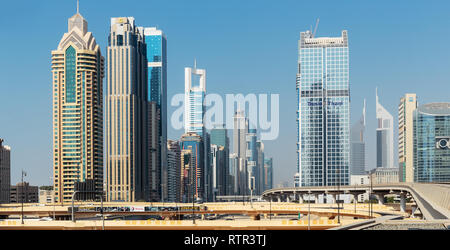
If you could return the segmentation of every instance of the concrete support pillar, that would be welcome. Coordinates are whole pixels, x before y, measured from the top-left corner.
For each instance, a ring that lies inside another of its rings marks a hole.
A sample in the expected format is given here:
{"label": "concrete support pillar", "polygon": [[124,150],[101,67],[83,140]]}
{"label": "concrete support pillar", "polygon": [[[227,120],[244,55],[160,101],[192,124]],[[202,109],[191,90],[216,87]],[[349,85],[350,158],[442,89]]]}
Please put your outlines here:
{"label": "concrete support pillar", "polygon": [[384,203],[384,194],[375,194],[376,198],[377,196],[378,203],[379,205],[383,205]]}
{"label": "concrete support pillar", "polygon": [[281,202],[281,195],[276,198],[278,198],[278,202]]}
{"label": "concrete support pillar", "polygon": [[418,207],[416,206],[412,206],[411,209],[411,218],[415,218],[414,214],[416,211]]}
{"label": "concrete support pillar", "polygon": [[400,196],[400,211],[402,212],[406,212],[406,195],[405,193],[401,193]]}
{"label": "concrete support pillar", "polygon": [[302,194],[298,194],[298,200],[300,204],[304,203],[303,195]]}
{"label": "concrete support pillar", "polygon": [[334,204],[335,204],[337,200],[336,197],[337,199],[337,194],[332,194],[331,197],[331,203]]}
{"label": "concrete support pillar", "polygon": [[203,220],[205,219],[205,215],[203,213],[201,216],[202,221]]}
{"label": "concrete support pillar", "polygon": [[318,204],[319,202],[319,195],[318,194],[314,194],[314,198],[315,204]]}

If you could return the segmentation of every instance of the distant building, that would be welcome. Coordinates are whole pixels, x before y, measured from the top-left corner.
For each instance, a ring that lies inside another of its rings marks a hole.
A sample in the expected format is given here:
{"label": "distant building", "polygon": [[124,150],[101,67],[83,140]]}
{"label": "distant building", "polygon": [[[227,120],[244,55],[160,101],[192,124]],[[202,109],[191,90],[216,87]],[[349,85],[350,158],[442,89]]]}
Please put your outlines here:
{"label": "distant building", "polygon": [[366,122],[366,101],[364,101],[363,113],[359,121],[353,124],[351,131],[351,172],[350,170],[351,175],[361,175],[365,173],[365,141],[364,137]]}
{"label": "distant building", "polygon": [[229,157],[229,173],[230,177],[229,182],[229,190],[228,194],[230,195],[234,195],[238,194],[239,188],[239,173],[240,175],[239,168],[239,159],[236,153],[231,153]]}
{"label": "distant building", "polygon": [[[206,69],[197,69],[195,61],[194,68],[186,67],[185,70],[185,133],[189,133],[192,132],[197,134],[202,137],[203,137],[205,130],[203,118],[206,110],[205,108],[206,86]],[[195,80],[198,79],[198,82]]]}
{"label": "distant building", "polygon": [[398,141],[399,173],[399,182],[414,182],[414,137],[413,139],[414,131],[414,112],[417,108],[418,104],[416,94],[407,94],[401,98],[399,106],[398,121],[399,130],[398,135]]}
{"label": "distant building", "polygon": [[[182,166],[182,172],[183,183],[185,187],[183,190],[189,190],[190,196],[182,198],[187,198],[186,202],[192,202],[192,191],[194,194],[194,199],[199,200],[205,200],[205,178],[204,173],[205,171],[204,166],[205,162],[204,157],[204,151],[205,153],[202,137],[195,133],[191,132],[182,135],[181,140]],[[188,192],[187,192],[182,193],[187,196]]]}
{"label": "distant building", "polygon": [[372,182],[373,180],[373,184],[381,184],[398,183],[399,181],[399,169],[397,168],[388,168],[380,167],[371,170],[369,176],[370,174],[370,178]]}
{"label": "distant building", "polygon": [[44,204],[53,203],[54,201],[54,191],[52,190],[44,190],[40,189],[39,192],[39,202],[40,204]]}
{"label": "distant building", "polygon": [[[222,146],[226,157],[222,159],[224,162],[220,164],[224,164],[224,170],[225,176],[224,183],[221,185],[225,185],[224,188],[224,194],[228,195],[233,193],[231,193],[230,188],[231,190],[230,183],[231,181],[229,157],[230,153],[230,144],[228,134],[228,130],[226,129],[224,124],[220,124],[222,125],[215,125],[211,131],[210,136],[210,144],[213,145]],[[214,159],[211,160],[214,162]],[[211,151],[212,153],[212,148]]]}
{"label": "distant building", "polygon": [[38,203],[39,201],[39,191],[38,186],[30,186],[28,182],[24,182],[24,183],[21,182],[14,186],[11,186],[10,197],[10,203],[23,203],[34,203]]}
{"label": "distant building", "polygon": [[348,185],[350,180],[350,101],[348,32],[344,29],[339,37],[315,37],[311,31],[301,32],[298,47],[298,68],[296,81],[297,99],[297,163],[296,184],[303,187],[312,186]]}
{"label": "distant building", "polygon": [[241,195],[247,195],[249,194],[247,158],[247,135],[249,127],[249,122],[243,110],[237,110],[233,118],[234,119],[233,136],[233,153],[235,154],[237,162],[235,180],[236,181],[235,186],[237,187],[236,194]]}
{"label": "distant building", "polygon": [[271,158],[265,158],[264,161],[264,181],[263,192],[266,190],[274,188],[273,187],[273,159]]}
{"label": "distant building", "polygon": [[394,168],[394,154],[393,129],[393,117],[379,102],[378,92],[376,92],[376,116],[378,124],[376,131],[376,144],[377,146],[376,150],[377,154],[376,167],[379,168]]}
{"label": "distant building", "polygon": [[167,169],[168,173],[168,183],[167,181],[168,189],[168,202],[181,202],[181,153],[179,141],[169,140],[167,142],[167,161],[168,165]]}
{"label": "distant building", "polygon": [[253,191],[254,194],[257,194],[258,190],[258,166],[257,162],[258,158],[257,143],[257,130],[252,128],[249,128],[246,137],[246,158],[248,175],[248,179],[247,181],[248,185],[248,189]]}
{"label": "distant building", "polygon": [[414,182],[420,182],[430,183],[435,182],[450,182],[450,103],[431,103],[429,104],[421,105],[414,112]]}
{"label": "distant building", "polygon": [[[368,174],[364,174],[362,175],[351,175],[351,181],[350,185],[352,186],[369,185],[370,185],[370,177]],[[363,202],[367,200],[369,200],[369,196],[367,192],[366,193],[358,195],[357,200],[359,202]]]}
{"label": "distant building", "polygon": [[259,195],[264,191],[264,181],[265,177],[264,166],[265,162],[264,149],[264,143],[258,139],[256,148],[257,150],[257,159],[256,178],[256,194]]}
{"label": "distant building", "polygon": [[222,196],[226,195],[227,188],[227,184],[228,168],[226,164],[229,161],[227,160],[228,156],[225,147],[213,144],[211,146],[212,170],[212,183],[211,181],[213,196],[213,202],[216,196]]}
{"label": "distant building", "polygon": [[11,176],[10,157],[11,149],[9,146],[3,145],[3,139],[0,139],[0,204],[3,203],[10,203],[10,189],[11,183],[10,185]]}

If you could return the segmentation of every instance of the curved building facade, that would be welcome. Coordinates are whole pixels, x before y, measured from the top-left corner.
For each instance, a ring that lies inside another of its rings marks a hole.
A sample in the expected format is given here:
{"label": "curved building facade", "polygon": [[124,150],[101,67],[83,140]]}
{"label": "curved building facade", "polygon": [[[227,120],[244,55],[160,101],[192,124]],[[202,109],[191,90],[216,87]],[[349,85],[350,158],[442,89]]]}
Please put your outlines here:
{"label": "curved building facade", "polygon": [[414,113],[414,182],[450,182],[450,103],[431,103],[420,106]]}

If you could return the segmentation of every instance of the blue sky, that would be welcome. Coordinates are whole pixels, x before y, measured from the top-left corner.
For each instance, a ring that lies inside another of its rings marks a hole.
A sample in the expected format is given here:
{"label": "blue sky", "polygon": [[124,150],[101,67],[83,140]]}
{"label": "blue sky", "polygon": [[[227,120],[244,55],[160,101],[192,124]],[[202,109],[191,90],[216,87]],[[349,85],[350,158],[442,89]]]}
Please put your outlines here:
{"label": "blue sky", "polygon": [[[349,31],[352,121],[356,121],[361,114],[363,99],[367,98],[367,120],[366,141],[368,169],[375,167],[375,87],[379,88],[380,102],[397,118],[397,107],[401,96],[408,92],[418,93],[420,103],[450,100],[450,30],[450,1],[383,1],[349,1],[266,1],[240,0],[214,1],[210,0],[174,1],[101,0],[92,1],[80,0],[80,11],[87,21],[104,55],[111,17],[134,16],[139,26],[157,26],[166,33],[168,41],[168,101],[175,94],[184,92],[184,67],[192,66],[195,57],[198,67],[207,69],[207,92],[224,94],[231,93],[274,93],[280,95],[280,135],[277,140],[265,142],[266,155],[274,157],[274,170],[275,184],[285,181],[292,182],[296,166],[295,145],[296,141],[295,118],[296,107],[295,84],[299,32],[309,29],[319,17],[320,22],[316,36],[339,36],[343,28]],[[19,181],[21,168],[28,172],[27,179],[34,185],[49,185],[52,172],[51,149],[51,50],[55,49],[67,28],[67,19],[76,12],[76,0],[59,0],[23,1],[3,2],[0,21],[3,25],[0,46],[0,136],[12,149],[12,184]],[[169,130],[169,138],[178,138],[182,131]]]}

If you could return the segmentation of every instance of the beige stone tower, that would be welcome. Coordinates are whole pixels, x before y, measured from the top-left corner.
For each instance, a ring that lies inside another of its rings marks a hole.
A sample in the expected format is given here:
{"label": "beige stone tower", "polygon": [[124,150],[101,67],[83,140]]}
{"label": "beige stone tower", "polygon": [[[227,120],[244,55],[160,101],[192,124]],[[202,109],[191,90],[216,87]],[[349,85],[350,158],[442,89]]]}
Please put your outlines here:
{"label": "beige stone tower", "polygon": [[401,98],[399,106],[399,136],[398,140],[399,160],[399,176],[400,182],[414,182],[414,171],[413,166],[414,162],[413,155],[413,114],[416,109],[418,104],[416,94],[407,94]]}
{"label": "beige stone tower", "polygon": [[86,21],[78,12],[68,20],[68,31],[63,36],[56,50],[52,51],[52,97],[53,111],[52,115],[53,133],[53,174],[55,197],[56,202],[66,202],[71,201],[75,182],[93,182],[96,191],[103,191],[103,117],[102,82],[104,75],[104,59],[92,33],[88,31],[88,26]]}

